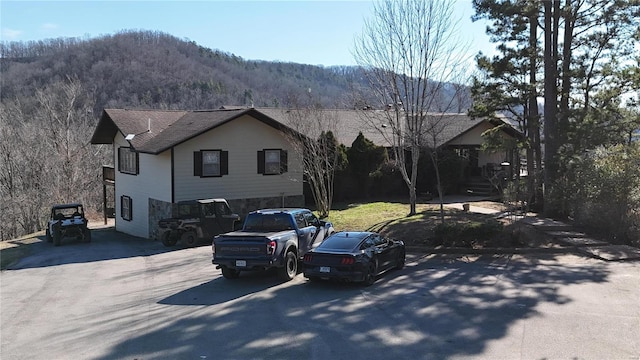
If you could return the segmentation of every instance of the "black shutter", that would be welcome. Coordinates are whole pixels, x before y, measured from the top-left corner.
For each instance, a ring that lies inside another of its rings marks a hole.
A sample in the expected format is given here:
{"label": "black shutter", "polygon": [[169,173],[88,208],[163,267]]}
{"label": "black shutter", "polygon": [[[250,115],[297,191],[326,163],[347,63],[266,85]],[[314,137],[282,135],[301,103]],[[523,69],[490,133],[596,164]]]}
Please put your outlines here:
{"label": "black shutter", "polygon": [[265,170],[265,155],[264,151],[258,151],[257,154],[257,173],[260,174],[264,174]]}
{"label": "black shutter", "polygon": [[221,154],[220,159],[220,175],[228,175],[228,151],[221,151],[220,154]]}
{"label": "black shutter", "polygon": [[139,173],[139,153],[137,152],[135,152],[135,174],[138,175]]}
{"label": "black shutter", "polygon": [[122,158],[121,153],[122,151],[122,147],[118,147],[118,171],[121,172],[122,172]]}
{"label": "black shutter", "polygon": [[286,173],[288,170],[288,160],[287,151],[285,150],[280,150],[280,173]]}
{"label": "black shutter", "polygon": [[202,152],[200,151],[196,151],[192,154],[194,154],[194,176],[202,176]]}

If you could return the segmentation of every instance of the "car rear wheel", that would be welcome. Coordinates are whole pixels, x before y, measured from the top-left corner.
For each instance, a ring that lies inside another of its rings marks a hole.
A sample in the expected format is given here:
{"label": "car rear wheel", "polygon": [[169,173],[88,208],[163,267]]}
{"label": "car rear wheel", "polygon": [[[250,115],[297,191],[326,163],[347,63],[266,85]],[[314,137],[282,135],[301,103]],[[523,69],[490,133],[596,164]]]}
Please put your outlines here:
{"label": "car rear wheel", "polygon": [[224,278],[229,279],[237,279],[239,276],[240,272],[237,270],[225,267],[222,267],[222,274]]}
{"label": "car rear wheel", "polygon": [[364,285],[369,286],[375,283],[377,274],[377,261],[374,259],[368,264],[367,269],[364,280]]}
{"label": "car rear wheel", "polygon": [[400,251],[397,256],[396,261],[396,269],[400,270],[401,269],[404,267],[406,260],[406,256],[404,251]]}
{"label": "car rear wheel", "polygon": [[284,267],[278,269],[278,275],[281,279],[285,281],[289,281],[293,279],[297,274],[297,259],[295,253],[292,251],[288,251],[285,256]]}
{"label": "car rear wheel", "polygon": [[186,245],[190,247],[195,246],[197,242],[197,238],[195,232],[191,231],[186,231],[188,232],[183,233],[181,237],[181,239],[185,245]]}

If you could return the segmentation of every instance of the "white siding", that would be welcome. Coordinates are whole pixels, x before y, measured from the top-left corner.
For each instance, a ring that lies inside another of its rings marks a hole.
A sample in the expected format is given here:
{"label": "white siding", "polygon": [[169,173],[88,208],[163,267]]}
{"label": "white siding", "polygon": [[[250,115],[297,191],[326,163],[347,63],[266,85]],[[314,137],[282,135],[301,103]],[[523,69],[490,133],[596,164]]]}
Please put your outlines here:
{"label": "white siding", "polygon": [[[219,197],[230,199],[243,199],[299,195],[303,194],[303,182],[301,159],[295,152],[281,132],[249,116],[245,115],[175,147],[174,151],[175,201]],[[229,174],[221,177],[202,178],[194,175],[193,152],[207,149],[217,149],[228,151],[229,169]],[[263,175],[257,173],[257,152],[264,149],[284,149],[288,151],[288,172],[281,175]]]}
{"label": "white siding", "polygon": [[481,145],[484,141],[481,135],[485,131],[494,127],[489,124],[482,122],[472,129],[461,136],[448,143],[448,145]]}
{"label": "white siding", "polygon": [[[116,219],[116,230],[132,235],[145,238],[149,238],[149,198],[171,202],[171,163],[170,150],[157,155],[139,154],[139,175],[126,174],[118,172],[118,148],[130,146],[119,132],[114,139],[115,169],[115,197]],[[127,196],[131,198],[133,212],[131,221],[124,220],[121,215],[121,195]]]}
{"label": "white siding", "polygon": [[[482,133],[494,127],[487,122],[482,122],[477,126],[461,136],[448,143],[448,145],[476,145],[481,146],[484,142],[484,138],[482,137]],[[487,153],[481,150],[478,157],[478,165],[483,166],[489,163],[495,163],[499,164],[506,160],[506,151],[501,151],[493,153]],[[509,137],[505,133],[501,132],[501,136],[505,138]]]}

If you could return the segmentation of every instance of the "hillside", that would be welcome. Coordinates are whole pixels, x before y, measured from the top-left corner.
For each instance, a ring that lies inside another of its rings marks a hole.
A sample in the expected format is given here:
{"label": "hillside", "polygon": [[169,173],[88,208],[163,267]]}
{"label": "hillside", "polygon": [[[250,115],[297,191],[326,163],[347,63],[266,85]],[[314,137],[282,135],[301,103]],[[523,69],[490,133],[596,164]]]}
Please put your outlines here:
{"label": "hillside", "polygon": [[346,100],[351,87],[363,82],[356,67],[324,67],[291,63],[246,60],[223,51],[209,49],[164,33],[147,31],[127,31],[90,39],[54,39],[24,43],[20,42],[2,43],[0,48],[2,81],[0,91],[2,101],[33,96],[36,90],[68,77],[76,77],[95,99],[94,114],[107,107],[207,109],[216,108],[224,104],[286,107],[294,98],[311,91],[315,100],[327,107],[341,108],[350,106]]}

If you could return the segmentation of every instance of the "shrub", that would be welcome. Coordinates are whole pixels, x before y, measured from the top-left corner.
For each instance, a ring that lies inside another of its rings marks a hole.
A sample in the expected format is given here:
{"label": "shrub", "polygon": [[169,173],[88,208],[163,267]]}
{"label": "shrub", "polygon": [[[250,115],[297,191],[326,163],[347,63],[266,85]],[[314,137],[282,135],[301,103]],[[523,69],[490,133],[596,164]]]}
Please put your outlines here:
{"label": "shrub", "polygon": [[571,161],[565,185],[562,189],[569,215],[576,223],[596,233],[607,236],[607,240],[614,243],[636,245],[640,236],[638,226],[639,219],[638,210],[640,206],[640,152],[640,144],[635,143],[627,145],[619,145],[606,148],[602,146]]}

